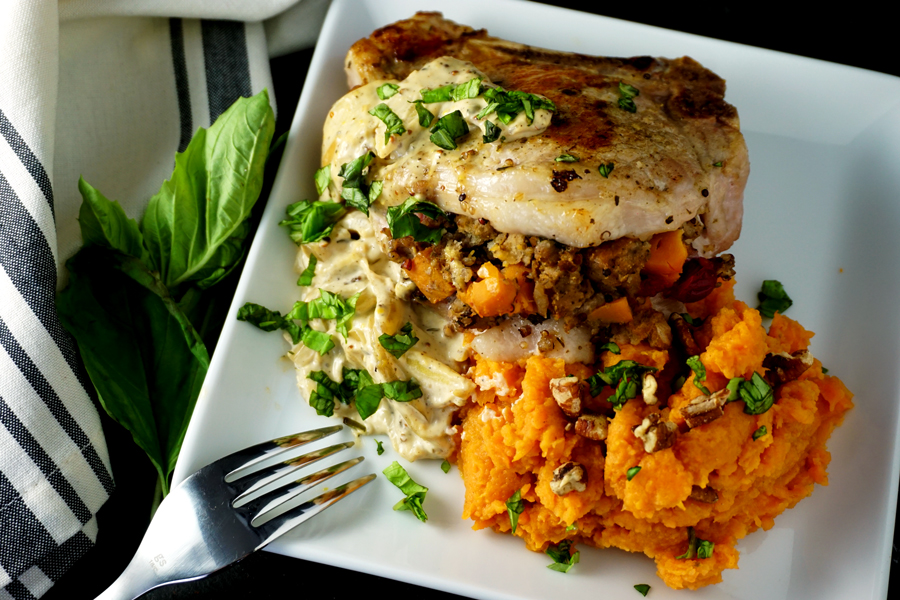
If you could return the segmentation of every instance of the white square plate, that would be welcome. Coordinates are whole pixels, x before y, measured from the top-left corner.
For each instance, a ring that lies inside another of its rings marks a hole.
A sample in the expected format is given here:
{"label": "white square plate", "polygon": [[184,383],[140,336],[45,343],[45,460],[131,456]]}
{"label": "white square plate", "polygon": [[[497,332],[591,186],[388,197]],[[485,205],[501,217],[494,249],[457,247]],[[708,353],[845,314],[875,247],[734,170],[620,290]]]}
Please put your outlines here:
{"label": "white square plate", "polygon": [[[444,16],[504,38],[533,45],[597,55],[692,56],[728,81],[727,100],[738,107],[753,166],[746,193],[743,235],[731,250],[737,258],[738,297],[752,304],[762,279],[782,280],[795,303],[787,314],[817,333],[811,351],[856,393],[855,407],[831,439],[830,484],[778,518],[772,531],[754,533],[739,543],[741,570],[725,571],[723,583],[690,594],[699,598],[877,599],[886,597],[900,458],[897,359],[900,349],[900,231],[900,79],[848,67],[542,5],[502,0],[458,0],[444,4]],[[461,517],[464,489],[456,470],[444,475],[437,461],[421,461],[408,466],[413,478],[431,489],[426,500],[427,524],[390,509],[401,493],[382,478],[269,547],[272,551],[481,598],[636,598],[634,583],[650,583],[654,599],[677,598],[656,576],[653,561],[641,555],[582,547],[582,562],[565,576],[547,569],[548,557],[527,551],[520,539],[472,529]],[[329,107],[347,90],[341,62],[350,44],[379,27],[435,6],[419,0],[337,0],[332,4],[312,61],[279,172],[230,312],[249,301],[286,311],[296,299],[295,246],[278,224],[288,203],[315,196],[312,176],[319,163],[322,125]],[[225,325],[175,471],[175,482],[215,459],[251,443],[333,422],[316,415],[299,393],[283,339],[231,318]],[[377,457],[374,442],[367,439],[360,445],[369,471],[379,472],[398,456],[390,450]]]}

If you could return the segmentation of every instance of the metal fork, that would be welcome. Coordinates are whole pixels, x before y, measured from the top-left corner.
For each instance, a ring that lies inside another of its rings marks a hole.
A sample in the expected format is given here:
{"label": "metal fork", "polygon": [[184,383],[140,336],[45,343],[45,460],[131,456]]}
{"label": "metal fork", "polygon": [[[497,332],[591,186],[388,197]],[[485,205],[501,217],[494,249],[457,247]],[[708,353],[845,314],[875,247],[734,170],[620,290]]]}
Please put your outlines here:
{"label": "metal fork", "polygon": [[278,515],[278,508],[313,486],[361,462],[364,457],[357,457],[300,478],[287,480],[288,490],[282,485],[257,497],[253,496],[309,464],[353,446],[353,442],[338,444],[260,469],[260,465],[281,454],[340,431],[342,426],[336,425],[265,442],[227,456],[199,470],[173,489],[160,505],[134,557],[124,572],[97,600],[130,600],[152,589],[166,584],[199,579],[258,550],[286,532],[314,516],[375,478],[373,473],[335,488]]}

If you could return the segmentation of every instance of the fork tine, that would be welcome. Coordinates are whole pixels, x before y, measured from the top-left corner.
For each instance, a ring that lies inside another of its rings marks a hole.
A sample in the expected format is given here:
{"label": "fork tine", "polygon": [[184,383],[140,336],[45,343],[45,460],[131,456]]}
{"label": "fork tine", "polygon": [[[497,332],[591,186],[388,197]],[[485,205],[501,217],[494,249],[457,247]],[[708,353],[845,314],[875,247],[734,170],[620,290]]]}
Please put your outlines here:
{"label": "fork tine", "polygon": [[225,477],[225,482],[230,482],[243,476],[252,471],[254,467],[261,463],[290,450],[311,442],[316,441],[342,430],[341,424],[281,437],[249,447],[222,458],[218,461],[222,466],[223,470],[229,471]]}
{"label": "fork tine", "polygon": [[252,516],[252,521],[261,522],[272,512],[290,500],[318,484],[362,462],[365,458],[360,456],[325,468],[315,473],[305,476],[294,481],[288,487],[282,486],[258,497],[240,507],[241,510]]}
{"label": "fork tine", "polygon": [[238,493],[233,502],[236,504],[260,490],[312,463],[354,446],[356,442],[345,442],[309,452],[294,458],[272,465],[233,482],[232,485]]}
{"label": "fork tine", "polygon": [[322,494],[313,499],[293,508],[278,516],[256,527],[264,541],[255,548],[258,550],[290,530],[320,513],[324,510],[376,478],[376,474],[369,474],[337,487]]}

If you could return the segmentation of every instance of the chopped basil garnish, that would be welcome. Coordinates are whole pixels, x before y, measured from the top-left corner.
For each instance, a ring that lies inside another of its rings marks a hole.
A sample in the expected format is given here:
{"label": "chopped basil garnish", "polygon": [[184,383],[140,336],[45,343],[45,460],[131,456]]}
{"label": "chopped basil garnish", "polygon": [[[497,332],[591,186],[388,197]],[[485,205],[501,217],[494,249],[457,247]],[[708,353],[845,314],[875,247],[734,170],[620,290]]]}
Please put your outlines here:
{"label": "chopped basil garnish", "polygon": [[555,561],[547,567],[558,572],[567,573],[575,564],[579,562],[580,556],[580,552],[576,551],[573,555],[571,551],[572,540],[563,540],[556,546],[550,545],[545,552]]}
{"label": "chopped basil garnish", "polygon": [[389,382],[379,384],[375,384],[370,374],[364,369],[349,369],[344,367],[342,373],[343,379],[341,383],[334,382],[322,371],[314,371],[308,377],[321,385],[310,397],[310,404],[315,407],[324,403],[326,399],[330,401],[338,400],[345,404],[354,403],[357,411],[361,418],[365,420],[377,410],[382,398],[386,397],[399,401],[405,402],[421,396],[422,392],[419,386],[414,380]]}
{"label": "chopped basil garnish", "polygon": [[386,83],[378,87],[376,91],[379,99],[384,100],[388,99],[398,93],[399,87],[397,84],[390,83]]}
{"label": "chopped basil garnish", "polygon": [[641,468],[640,466],[634,466],[636,467],[629,468],[626,473],[627,480],[629,481],[631,480],[640,472]]}
{"label": "chopped basil garnish", "polygon": [[289,218],[281,221],[278,225],[288,227],[291,239],[298,245],[322,240],[330,234],[335,224],[346,214],[346,210],[342,204],[333,202],[301,200],[288,206],[286,212]]}
{"label": "chopped basil garnish", "polygon": [[753,442],[764,436],[768,433],[765,425],[759,427],[752,435]]}
{"label": "chopped basil garnish", "polygon": [[364,173],[374,158],[373,152],[368,152],[353,160],[342,165],[337,176],[343,178],[341,196],[348,205],[358,209],[368,216],[369,207],[375,201],[382,191],[383,181],[373,181],[370,186],[366,184]]}
{"label": "chopped basil garnish", "polygon": [[432,128],[430,139],[436,145],[446,150],[452,150],[457,148],[456,140],[467,134],[469,130],[468,124],[463,117],[461,111],[457,110],[441,117]]}
{"label": "chopped basil garnish", "polygon": [[452,91],[455,86],[452,84],[448,84],[438,88],[420,90],[420,94],[422,98],[421,102],[426,103],[433,103],[450,101]]}
{"label": "chopped basil garnish", "polygon": [[483,142],[487,144],[495,141],[499,138],[502,131],[501,128],[491,121],[486,119],[485,124],[485,132],[483,136]]}
{"label": "chopped basil garnish", "polygon": [[680,313],[680,315],[689,325],[694,326],[698,326],[702,325],[703,321],[702,319],[692,317],[689,313]]}
{"label": "chopped basil garnish", "polygon": [[726,386],[730,393],[727,399],[727,402],[735,401],[740,399],[740,389],[741,385],[744,381],[743,378],[735,377],[730,380]]}
{"label": "chopped basil garnish", "polygon": [[698,540],[697,551],[697,558],[702,559],[706,559],[711,558],[713,553],[714,547],[714,543],[706,540]]}
{"label": "chopped basil garnish", "polygon": [[612,342],[607,342],[599,347],[598,351],[608,351],[612,353],[617,355],[621,353],[620,347],[616,343]]}
{"label": "chopped basil garnish", "polygon": [[685,554],[675,557],[677,559],[690,559],[699,558],[703,559],[710,558],[713,553],[714,543],[709,541],[703,540],[696,537],[693,527],[688,527],[688,548]]}
{"label": "chopped basil garnish", "polygon": [[515,534],[519,515],[524,511],[524,502],[521,497],[521,490],[517,490],[505,503],[507,508],[508,513],[512,530],[512,534]]}
{"label": "chopped basil garnish", "polygon": [[672,388],[673,392],[680,390],[683,386],[686,380],[685,376],[680,375],[673,381]]}
{"label": "chopped basil garnish", "polygon": [[590,394],[595,397],[607,386],[615,387],[615,393],[607,399],[618,410],[630,399],[635,397],[642,387],[642,378],[645,373],[659,370],[654,367],[645,366],[630,360],[624,360],[599,372],[586,380],[590,386]]}
{"label": "chopped basil garnish", "polygon": [[424,107],[422,101],[417,101],[413,103],[417,113],[419,121],[420,126],[425,127],[429,127],[434,119],[434,114]]}
{"label": "chopped basil garnish", "polygon": [[335,319],[337,331],[347,340],[350,319],[355,315],[355,306],[360,294],[360,292],[347,299],[326,290],[320,290],[320,296],[308,302],[297,301],[291,311],[286,318],[299,320],[305,322],[315,318],[330,319]]}
{"label": "chopped basil garnish", "polygon": [[577,529],[577,527],[575,523],[572,523],[566,527],[566,532],[570,532],[578,530]]}
{"label": "chopped basil garnish", "polygon": [[723,162],[721,161],[719,161],[715,163],[712,165],[715,167],[721,167],[723,166]]}
{"label": "chopped basil garnish", "polygon": [[406,131],[401,119],[386,104],[382,103],[368,112],[373,116],[381,120],[386,126],[385,137],[385,144],[388,143],[392,134],[403,135]]}
{"label": "chopped basil garnish", "polygon": [[444,459],[441,464],[441,468],[444,473],[449,473],[449,472],[451,468],[451,463],[446,459]]}
{"label": "chopped basil garnish", "polygon": [[[365,420],[370,416],[376,412],[384,396],[383,391],[382,384],[371,384],[358,387],[353,398],[356,409],[361,418]],[[370,375],[368,380],[372,381]]]}
{"label": "chopped basil garnish", "polygon": [[483,95],[488,104],[475,118],[479,120],[495,112],[498,120],[505,124],[509,123],[521,112],[525,112],[528,124],[533,123],[534,111],[541,109],[555,112],[556,106],[552,101],[533,94],[519,91],[508,91],[498,88],[487,88]]}
{"label": "chopped basil garnish", "polygon": [[822,367],[822,369],[821,369],[823,374],[828,374],[829,370],[828,368]]}
{"label": "chopped basil garnish", "polygon": [[705,367],[702,363],[699,356],[692,356],[686,360],[688,366],[690,367],[694,374],[694,378],[693,380],[694,386],[708,396],[712,393],[702,383],[706,378],[706,371]]}
{"label": "chopped basil garnish", "polygon": [[771,318],[774,317],[775,312],[783,313],[792,305],[792,301],[785,291],[783,286],[778,280],[765,280],[762,284],[762,288],[758,295],[760,303],[758,310],[763,316]]}
{"label": "chopped basil garnish", "polygon": [[600,164],[599,169],[598,169],[601,176],[607,179],[614,168],[614,163],[610,162],[606,164]]}
{"label": "chopped basil garnish", "polygon": [[331,181],[330,168],[330,164],[322,167],[316,171],[314,177],[317,193],[321,196],[328,188]]}
{"label": "chopped basil garnish", "polygon": [[387,211],[387,222],[393,240],[408,236],[412,236],[415,241],[434,243],[439,242],[444,232],[443,228],[430,228],[424,225],[417,214],[436,220],[446,217],[446,213],[433,203],[426,201],[419,201],[410,196],[402,205],[390,207]]}
{"label": "chopped basil garnish", "polygon": [[570,154],[563,154],[555,158],[555,162],[578,162],[580,159]]}
{"label": "chopped basil garnish", "polygon": [[310,254],[307,265],[301,274],[297,282],[297,286],[310,286],[313,280],[318,260],[315,254]]}
{"label": "chopped basil garnish", "polygon": [[634,113],[636,112],[637,108],[633,98],[639,95],[639,90],[631,85],[619,82],[618,87],[620,97],[618,103],[619,107],[629,112]]}
{"label": "chopped basil garnish", "polygon": [[334,343],[329,334],[315,330],[306,325],[302,328],[301,335],[301,340],[304,345],[322,355],[326,354],[334,347]]}
{"label": "chopped basil garnish", "polygon": [[300,342],[300,327],[291,320],[283,317],[279,311],[273,311],[257,304],[251,303],[245,303],[239,310],[237,316],[237,320],[248,322],[262,330],[268,332],[274,331],[280,329],[288,332],[291,336],[295,344]]}
{"label": "chopped basil garnish", "polygon": [[651,586],[647,584],[637,584],[633,586],[635,590],[637,590],[642,596],[646,597],[648,592],[651,588]]}
{"label": "chopped basil garnish", "polygon": [[744,412],[747,414],[756,415],[762,414],[769,410],[774,403],[774,392],[772,388],[759,373],[754,372],[750,381],[743,381],[740,387],[740,396],[744,400],[745,404]]}
{"label": "chopped basil garnish", "polygon": [[383,444],[380,440],[374,440],[377,446],[376,451],[379,456],[383,454],[384,453],[384,449]]}
{"label": "chopped basil garnish", "polygon": [[421,102],[430,103],[465,100],[466,99],[476,98],[481,92],[481,78],[475,77],[467,82],[457,85],[450,84],[437,88],[420,90],[420,94],[422,98]]}
{"label": "chopped basil garnish", "polygon": [[390,382],[386,382],[382,384],[384,396],[392,400],[400,402],[407,402],[421,397],[423,393],[418,383],[414,380],[399,380]]}
{"label": "chopped basil garnish", "polygon": [[421,485],[412,480],[406,470],[396,461],[384,469],[383,473],[387,479],[404,493],[406,497],[395,504],[393,508],[395,511],[404,510],[409,510],[422,522],[427,522],[427,516],[423,508],[423,504],[428,488]]}
{"label": "chopped basil garnish", "polygon": [[390,353],[397,358],[402,357],[404,353],[417,343],[420,340],[413,334],[413,327],[411,323],[407,322],[398,333],[392,336],[387,334],[383,334],[378,338],[381,345]]}

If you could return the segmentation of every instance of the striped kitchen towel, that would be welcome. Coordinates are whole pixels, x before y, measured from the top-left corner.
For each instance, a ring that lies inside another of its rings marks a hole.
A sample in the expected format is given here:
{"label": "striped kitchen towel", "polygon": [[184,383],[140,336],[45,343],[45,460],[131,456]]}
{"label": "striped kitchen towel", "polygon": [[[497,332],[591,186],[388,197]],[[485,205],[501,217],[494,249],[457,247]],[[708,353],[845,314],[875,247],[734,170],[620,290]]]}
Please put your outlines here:
{"label": "striped kitchen towel", "polygon": [[91,546],[97,535],[96,513],[114,490],[114,480],[91,386],[69,335],[61,326],[55,310],[55,294],[66,282],[65,262],[80,248],[78,176],[120,201],[129,217],[139,217],[146,201],[172,171],[175,150],[183,150],[198,127],[206,127],[237,98],[268,88],[274,104],[264,19],[301,14],[306,27],[274,27],[280,37],[293,30],[294,41],[279,40],[280,48],[311,44],[328,4],[327,0],[307,0],[291,8],[298,0],[257,0],[253,2],[205,0],[1,0],[0,5],[0,598],[38,598]]}

